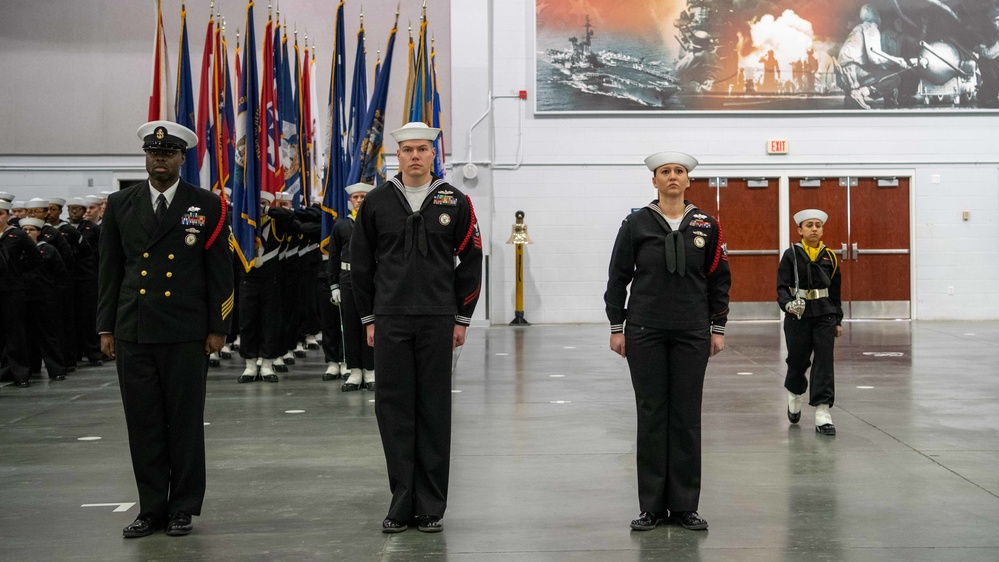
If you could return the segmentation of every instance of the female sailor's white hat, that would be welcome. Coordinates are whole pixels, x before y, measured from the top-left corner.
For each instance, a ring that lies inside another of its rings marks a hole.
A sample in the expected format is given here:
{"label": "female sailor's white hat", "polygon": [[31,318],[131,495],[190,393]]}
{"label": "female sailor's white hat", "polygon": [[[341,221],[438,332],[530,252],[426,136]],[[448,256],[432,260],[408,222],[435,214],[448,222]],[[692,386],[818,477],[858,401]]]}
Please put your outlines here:
{"label": "female sailor's white hat", "polygon": [[644,160],[650,171],[654,172],[660,167],[664,165],[673,163],[682,165],[688,173],[694,169],[698,165],[698,160],[686,153],[675,151],[664,151],[650,155]]}

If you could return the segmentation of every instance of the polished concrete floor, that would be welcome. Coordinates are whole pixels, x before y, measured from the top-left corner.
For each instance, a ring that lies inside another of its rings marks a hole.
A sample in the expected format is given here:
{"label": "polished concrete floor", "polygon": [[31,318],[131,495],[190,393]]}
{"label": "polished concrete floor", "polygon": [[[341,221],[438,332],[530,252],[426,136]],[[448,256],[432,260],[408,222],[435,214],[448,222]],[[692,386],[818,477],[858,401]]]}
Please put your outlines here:
{"label": "polished concrete floor", "polygon": [[816,435],[807,406],[800,426],[789,426],[784,413],[782,337],[778,323],[730,323],[726,350],[709,364],[703,408],[703,487],[699,512],[711,523],[707,533],[666,526],[644,533],[629,531],[628,522],[638,514],[635,475],[635,408],[626,363],[607,350],[607,326],[590,325],[472,328],[456,369],[451,494],[443,533],[431,535],[412,530],[392,537],[379,531],[390,498],[370,392],[340,393],[338,383],[321,383],[322,359],[314,350],[277,383],[235,384],[241,370],[236,359],[210,372],[207,410],[208,498],[191,536],[124,540],[120,529],[138,514],[118,388],[112,367],[81,368],[62,383],[39,380],[28,389],[0,388],[0,561],[142,560],[185,561],[301,560],[602,561],[663,560],[740,561],[818,560],[999,561],[999,323],[849,322],[836,348],[836,438]]}

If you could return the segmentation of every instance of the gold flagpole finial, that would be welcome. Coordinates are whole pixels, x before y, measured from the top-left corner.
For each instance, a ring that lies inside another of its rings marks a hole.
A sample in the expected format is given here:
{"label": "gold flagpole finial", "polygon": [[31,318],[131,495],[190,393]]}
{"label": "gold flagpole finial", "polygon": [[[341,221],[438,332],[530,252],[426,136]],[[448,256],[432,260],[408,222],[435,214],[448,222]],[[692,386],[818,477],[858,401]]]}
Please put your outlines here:
{"label": "gold flagpole finial", "polygon": [[272,15],[272,6],[270,2],[268,4],[268,18],[271,19]]}
{"label": "gold flagpole finial", "polygon": [[421,22],[426,21],[427,17],[426,19],[427,7],[426,0],[423,1],[422,9]]}
{"label": "gold flagpole finial", "polygon": [[395,15],[395,23],[393,29],[397,29],[401,6],[400,2],[398,5],[397,3],[397,9]]}

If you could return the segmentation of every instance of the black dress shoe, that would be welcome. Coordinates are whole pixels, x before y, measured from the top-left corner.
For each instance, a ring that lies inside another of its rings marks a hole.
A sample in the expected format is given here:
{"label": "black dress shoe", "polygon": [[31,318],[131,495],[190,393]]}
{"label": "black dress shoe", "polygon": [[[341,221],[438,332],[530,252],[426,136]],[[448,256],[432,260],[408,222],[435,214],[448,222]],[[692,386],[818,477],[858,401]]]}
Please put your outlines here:
{"label": "black dress shoe", "polygon": [[295,357],[297,357],[297,355],[293,353],[291,357],[284,357],[283,359],[286,365],[292,366],[296,364]]}
{"label": "black dress shoe", "polygon": [[220,359],[210,358],[209,361],[209,366],[213,368],[217,368],[221,366]]}
{"label": "black dress shoe", "polygon": [[645,511],[640,513],[639,518],[631,521],[630,525],[633,530],[644,531],[651,530],[664,523],[666,520],[655,513]]}
{"label": "black dress shoe", "polygon": [[793,424],[797,424],[801,417],[801,412],[793,413],[788,409],[787,414],[789,421]]}
{"label": "black dress shoe", "polygon": [[344,392],[355,391],[359,390],[360,386],[358,384],[350,383],[344,383],[341,387],[341,391]]}
{"label": "black dress shoe", "polygon": [[238,383],[248,383],[256,381],[256,375],[243,374],[238,377],[237,380]]}
{"label": "black dress shoe", "polygon": [[65,375],[63,374],[57,374],[55,375],[49,376],[50,380],[58,381],[62,381],[66,379]]}
{"label": "black dress shoe", "polygon": [[389,518],[385,518],[382,523],[383,533],[391,534],[394,533],[399,533],[407,530],[409,526],[405,523]]}
{"label": "black dress shoe", "polygon": [[368,382],[364,383],[365,388],[369,391],[374,391],[375,389],[375,381],[370,381],[372,382]]}
{"label": "black dress shoe", "polygon": [[295,350],[293,353],[294,356],[299,358],[303,358],[307,357],[307,352],[304,350]]}
{"label": "black dress shoe", "polygon": [[677,524],[688,530],[705,530],[709,527],[707,521],[700,517],[696,511],[672,512],[669,518],[669,522]]}
{"label": "black dress shoe", "polygon": [[339,374],[324,373],[322,376],[322,380],[327,382],[330,381],[335,380],[339,378]]}
{"label": "black dress shoe", "polygon": [[221,351],[219,356],[223,359],[227,359],[227,360],[232,358],[232,354],[231,352]]}
{"label": "black dress shoe", "polygon": [[193,529],[193,527],[190,515],[180,512],[170,516],[169,519],[166,530],[166,534],[169,536],[182,536],[190,534]]}
{"label": "black dress shoe", "polygon": [[66,373],[72,373],[76,371],[76,366],[74,365],[66,368]]}
{"label": "black dress shoe", "polygon": [[103,360],[99,359],[93,359],[89,361],[89,365],[96,367],[103,366]]}
{"label": "black dress shoe", "polygon": [[426,516],[418,516],[418,530],[422,532],[431,533],[441,532],[443,529],[443,524],[442,517],[426,515]]}
{"label": "black dress shoe", "polygon": [[26,380],[25,381],[21,381],[14,383],[14,386],[21,388],[26,388],[30,387],[30,382]]}
{"label": "black dress shoe", "polygon": [[159,526],[157,522],[151,516],[145,515],[140,515],[129,525],[123,528],[123,534],[124,538],[138,538],[147,536],[153,534]]}
{"label": "black dress shoe", "polygon": [[279,378],[277,375],[273,374],[263,375],[262,379],[264,382],[268,382],[275,383],[279,382]]}
{"label": "black dress shoe", "polygon": [[834,424],[828,423],[830,424],[825,424],[821,426],[816,426],[816,432],[823,435],[832,436],[836,436],[836,430]]}
{"label": "black dress shoe", "polygon": [[282,365],[277,365],[279,364],[272,365],[273,370],[277,372],[281,372],[283,373],[288,372],[287,362],[286,364]]}

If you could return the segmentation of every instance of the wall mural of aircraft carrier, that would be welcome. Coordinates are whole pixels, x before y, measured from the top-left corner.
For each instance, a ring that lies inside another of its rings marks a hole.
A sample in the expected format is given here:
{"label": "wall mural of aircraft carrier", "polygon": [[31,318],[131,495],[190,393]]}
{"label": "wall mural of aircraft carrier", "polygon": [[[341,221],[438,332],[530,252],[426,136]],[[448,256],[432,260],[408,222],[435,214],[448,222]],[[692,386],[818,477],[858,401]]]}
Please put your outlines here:
{"label": "wall mural of aircraft carrier", "polygon": [[715,111],[755,112],[836,111],[938,111],[987,110],[999,107],[999,0],[627,0],[536,0],[536,113]]}

